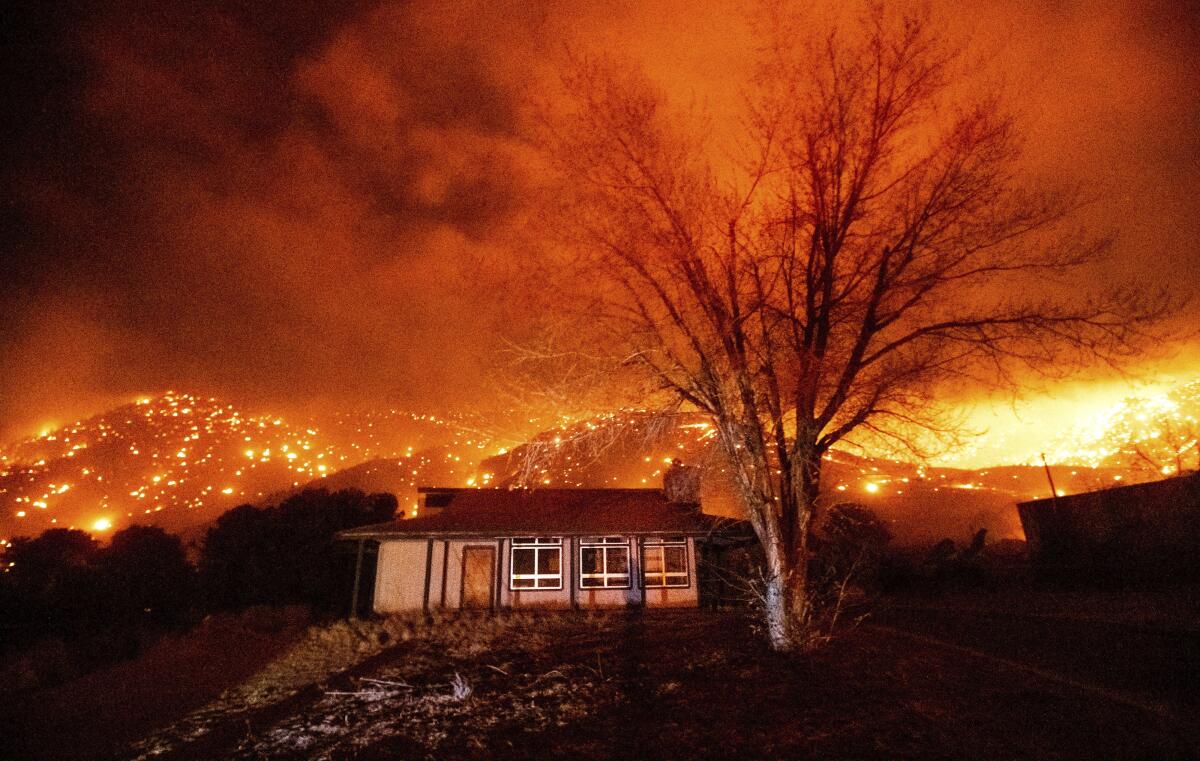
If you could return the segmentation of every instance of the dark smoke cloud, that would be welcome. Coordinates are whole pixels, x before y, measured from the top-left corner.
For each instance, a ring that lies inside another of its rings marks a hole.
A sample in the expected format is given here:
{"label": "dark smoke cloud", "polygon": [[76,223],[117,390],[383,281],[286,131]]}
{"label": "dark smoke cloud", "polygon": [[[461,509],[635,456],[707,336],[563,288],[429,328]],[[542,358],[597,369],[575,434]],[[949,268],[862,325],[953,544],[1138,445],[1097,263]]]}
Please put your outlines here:
{"label": "dark smoke cloud", "polygon": [[[282,400],[390,398],[409,404],[437,402],[431,390],[452,390],[481,347],[483,323],[452,284],[512,212],[520,183],[512,160],[518,92],[491,71],[481,40],[454,37],[416,9],[298,7],[288,2],[270,10],[256,4],[198,11],[135,7],[119,13],[86,8],[61,28],[46,29],[25,54],[27,75],[46,58],[59,69],[25,106],[49,111],[40,124],[15,125],[30,155],[15,157],[5,241],[10,250],[4,286],[0,420],[11,425],[145,389],[183,386],[252,399]],[[29,24],[46,24],[34,11]]]}
{"label": "dark smoke cloud", "polygon": [[[386,403],[436,407],[480,404],[478,385],[501,314],[475,282],[479,262],[504,256],[530,181],[522,111],[567,46],[606,48],[638,58],[673,91],[708,102],[718,117],[735,102],[737,82],[748,71],[746,25],[733,3],[322,3],[300,1],[202,4],[119,3],[32,4],[5,20],[6,128],[0,234],[5,258],[0,285],[0,440],[45,419],[75,415],[124,396],[175,386],[273,405]],[[1120,3],[1098,10],[1090,3],[1013,1],[965,11],[946,3],[951,20],[997,53],[1034,120],[1030,152],[1049,172],[1073,172],[1105,194],[1091,221],[1122,232],[1113,276],[1165,275],[1182,288],[1200,284],[1200,215],[1194,191],[1200,163],[1196,8],[1170,2]]]}

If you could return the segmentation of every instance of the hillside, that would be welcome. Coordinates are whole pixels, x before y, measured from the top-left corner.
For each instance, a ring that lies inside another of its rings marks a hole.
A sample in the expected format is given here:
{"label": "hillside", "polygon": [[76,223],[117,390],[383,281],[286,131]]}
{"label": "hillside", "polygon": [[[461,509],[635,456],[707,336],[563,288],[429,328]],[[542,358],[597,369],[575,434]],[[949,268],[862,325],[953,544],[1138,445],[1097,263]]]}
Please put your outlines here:
{"label": "hillside", "polygon": [[[0,717],[28,730],[0,738],[0,756],[28,759],[332,759],[437,758],[441,759],[782,758],[840,759],[849,758],[1194,758],[1199,743],[1192,686],[1197,673],[1194,630],[1124,625],[1105,611],[1133,601],[1142,613],[1148,602],[1109,595],[1095,600],[1019,590],[1016,607],[998,606],[994,595],[973,595],[974,604],[989,606],[967,617],[947,607],[881,609],[816,652],[798,658],[769,652],[746,618],[734,612],[646,611],[404,618],[334,623],[302,630],[262,615],[214,620],[143,658],[0,710]],[[1030,597],[1051,605],[1033,618],[1021,612]],[[121,701],[112,701],[111,684],[131,685]],[[1154,601],[1178,612],[1179,595]]]}
{"label": "hillside", "polygon": [[[607,418],[605,426],[589,422],[548,432],[513,450],[481,461],[478,482],[496,485],[611,487],[657,486],[672,458],[704,466],[703,497],[706,511],[731,516],[740,515],[726,467],[716,447],[713,430],[701,417],[680,416],[669,424],[648,415],[629,414]],[[947,537],[962,538],[983,527],[995,538],[1022,537],[1014,503],[1049,495],[1045,471],[1041,466],[1015,465],[976,470],[924,466],[834,451],[826,461],[823,483],[829,504],[855,502],[869,506],[890,523],[899,542],[924,543]],[[1073,493],[1099,488],[1126,478],[1118,468],[1055,465],[1051,469],[1058,491]]]}
{"label": "hillside", "polygon": [[[550,429],[509,450],[499,448],[476,421],[391,410],[350,411],[304,420],[245,410],[220,400],[173,392],[143,399],[0,448],[0,541],[57,527],[80,527],[100,535],[137,521],[195,535],[226,509],[243,503],[264,504],[309,487],[394,492],[405,510],[415,508],[417,485],[655,487],[673,458],[705,467],[704,498],[707,511],[736,516],[739,511],[709,423],[695,415],[662,416],[638,412],[615,413]],[[921,543],[986,527],[993,537],[1020,537],[1013,502],[1049,495],[1045,471],[1040,465],[1007,465],[977,470],[931,467],[834,452],[827,463],[823,482],[831,502],[859,502],[873,507],[891,522],[899,539]],[[1094,420],[1080,421],[1049,448],[1056,489],[1067,494],[1100,488],[1118,481],[1146,480],[1191,464],[1196,457],[1196,421],[1200,414],[1200,383],[1189,383],[1159,397],[1127,400]]]}
{"label": "hillside", "polygon": [[442,485],[461,486],[474,477],[475,465],[471,462],[463,462],[460,455],[455,455],[453,447],[438,447],[411,453],[399,458],[376,458],[323,476],[270,495],[261,501],[272,504],[290,495],[309,488],[324,488],[333,491],[343,489],[355,489],[369,493],[385,492],[397,495],[402,509],[406,511],[416,510],[416,487],[427,485]]}
{"label": "hillside", "polygon": [[52,527],[80,527],[100,535],[133,522],[154,524],[172,530],[203,525],[237,504],[261,502],[272,495],[380,457],[406,459],[415,478],[424,478],[425,468],[434,468],[430,477],[440,479],[446,475],[438,454],[420,454],[439,446],[461,460],[479,450],[461,422],[395,411],[348,412],[325,418],[296,421],[269,414],[249,412],[219,400],[174,392],[144,399],[0,448],[0,538],[35,534]]}

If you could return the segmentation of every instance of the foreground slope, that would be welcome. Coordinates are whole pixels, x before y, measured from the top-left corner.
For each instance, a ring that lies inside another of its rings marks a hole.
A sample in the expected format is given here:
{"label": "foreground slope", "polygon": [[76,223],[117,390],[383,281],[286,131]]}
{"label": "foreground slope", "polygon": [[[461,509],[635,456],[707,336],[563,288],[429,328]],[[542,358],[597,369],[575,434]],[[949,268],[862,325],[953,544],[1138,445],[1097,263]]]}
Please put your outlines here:
{"label": "foreground slope", "polygon": [[[985,615],[962,642],[947,624],[960,619],[963,612],[928,608],[911,628],[903,611],[866,620],[814,654],[798,657],[769,652],[749,619],[737,613],[675,611],[449,617],[436,620],[392,619],[314,627],[283,654],[252,677],[188,715],[160,713],[161,728],[139,740],[121,723],[133,708],[113,706],[111,694],[96,710],[111,717],[65,744],[62,736],[27,730],[19,757],[32,759],[109,758],[123,731],[124,759],[233,759],[532,758],[761,758],[1186,759],[1200,752],[1200,705],[1178,683],[1200,665],[1180,662],[1177,655],[1193,649],[1200,632],[1168,617],[1156,628],[1094,621],[1109,648],[1142,656],[1101,663],[1064,646],[1028,653],[1013,642],[1070,639],[1093,624],[1056,606],[1057,613],[1004,615],[1005,627],[988,627]],[[22,728],[40,726],[26,707],[15,712]],[[997,601],[984,595],[976,604],[994,606]]]}

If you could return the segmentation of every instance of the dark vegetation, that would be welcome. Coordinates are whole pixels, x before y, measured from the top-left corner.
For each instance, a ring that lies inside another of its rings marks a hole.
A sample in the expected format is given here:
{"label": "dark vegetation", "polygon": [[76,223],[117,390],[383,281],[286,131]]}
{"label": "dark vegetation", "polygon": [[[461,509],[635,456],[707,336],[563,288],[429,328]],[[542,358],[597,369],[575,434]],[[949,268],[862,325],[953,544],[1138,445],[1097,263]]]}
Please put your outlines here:
{"label": "dark vegetation", "polygon": [[343,609],[347,602],[346,590],[350,590],[352,567],[333,542],[333,535],[341,530],[392,519],[398,504],[394,494],[369,494],[348,490],[335,492],[307,491],[289,498],[273,508],[257,509],[246,504],[223,514],[205,536],[198,564],[198,573],[207,609],[240,609],[249,605],[305,603],[322,613]]}
{"label": "dark vegetation", "polygon": [[344,491],[308,490],[265,509],[243,504],[221,516],[201,541],[194,566],[182,541],[158,527],[132,526],[115,533],[108,545],[102,546],[87,533],[74,529],[51,529],[36,538],[15,538],[0,559],[6,572],[0,574],[0,656],[6,664],[0,675],[4,690],[18,690],[56,683],[116,660],[132,657],[164,633],[192,627],[209,614],[261,605],[305,605],[319,616],[343,612],[354,559],[333,541],[338,530],[389,520],[398,506],[394,495]]}

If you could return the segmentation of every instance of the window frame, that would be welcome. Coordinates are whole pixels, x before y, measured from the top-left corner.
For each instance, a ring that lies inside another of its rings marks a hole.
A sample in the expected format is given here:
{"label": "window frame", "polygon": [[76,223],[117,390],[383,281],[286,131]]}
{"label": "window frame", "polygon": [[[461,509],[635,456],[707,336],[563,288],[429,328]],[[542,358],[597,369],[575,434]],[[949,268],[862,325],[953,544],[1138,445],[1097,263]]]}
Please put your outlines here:
{"label": "window frame", "polygon": [[[508,590],[514,592],[531,592],[563,590],[563,576],[562,537],[546,537],[525,536],[512,538],[509,543]],[[515,574],[515,556],[518,551],[533,551],[533,574]],[[558,556],[558,572],[554,574],[538,573],[540,555],[544,552],[555,552]],[[539,586],[538,582],[544,579],[557,579],[557,586]],[[534,586],[515,586],[518,580],[531,580]]]}
{"label": "window frame", "polygon": [[[672,588],[686,588],[691,587],[691,572],[687,537],[649,537],[642,541],[640,564],[640,575],[643,588],[665,589]],[[683,547],[683,571],[668,572],[665,566],[666,549],[672,547]],[[656,549],[660,555],[662,571],[649,575],[656,583],[651,583],[647,576],[646,567],[646,559],[648,552]],[[682,577],[682,583],[670,583],[670,577]]]}
{"label": "window frame", "polygon": [[[633,570],[633,555],[628,537],[612,536],[586,537],[580,539],[579,544],[577,581],[579,590],[626,590],[632,587],[634,575]],[[624,550],[626,560],[626,571],[622,573],[609,573],[608,568],[608,560],[609,550]],[[583,556],[585,550],[592,550],[601,552],[601,572],[585,574]],[[599,585],[584,585],[585,577],[589,579],[600,579],[603,583]],[[619,584],[610,584],[609,579],[614,578],[624,578],[624,582]]]}

